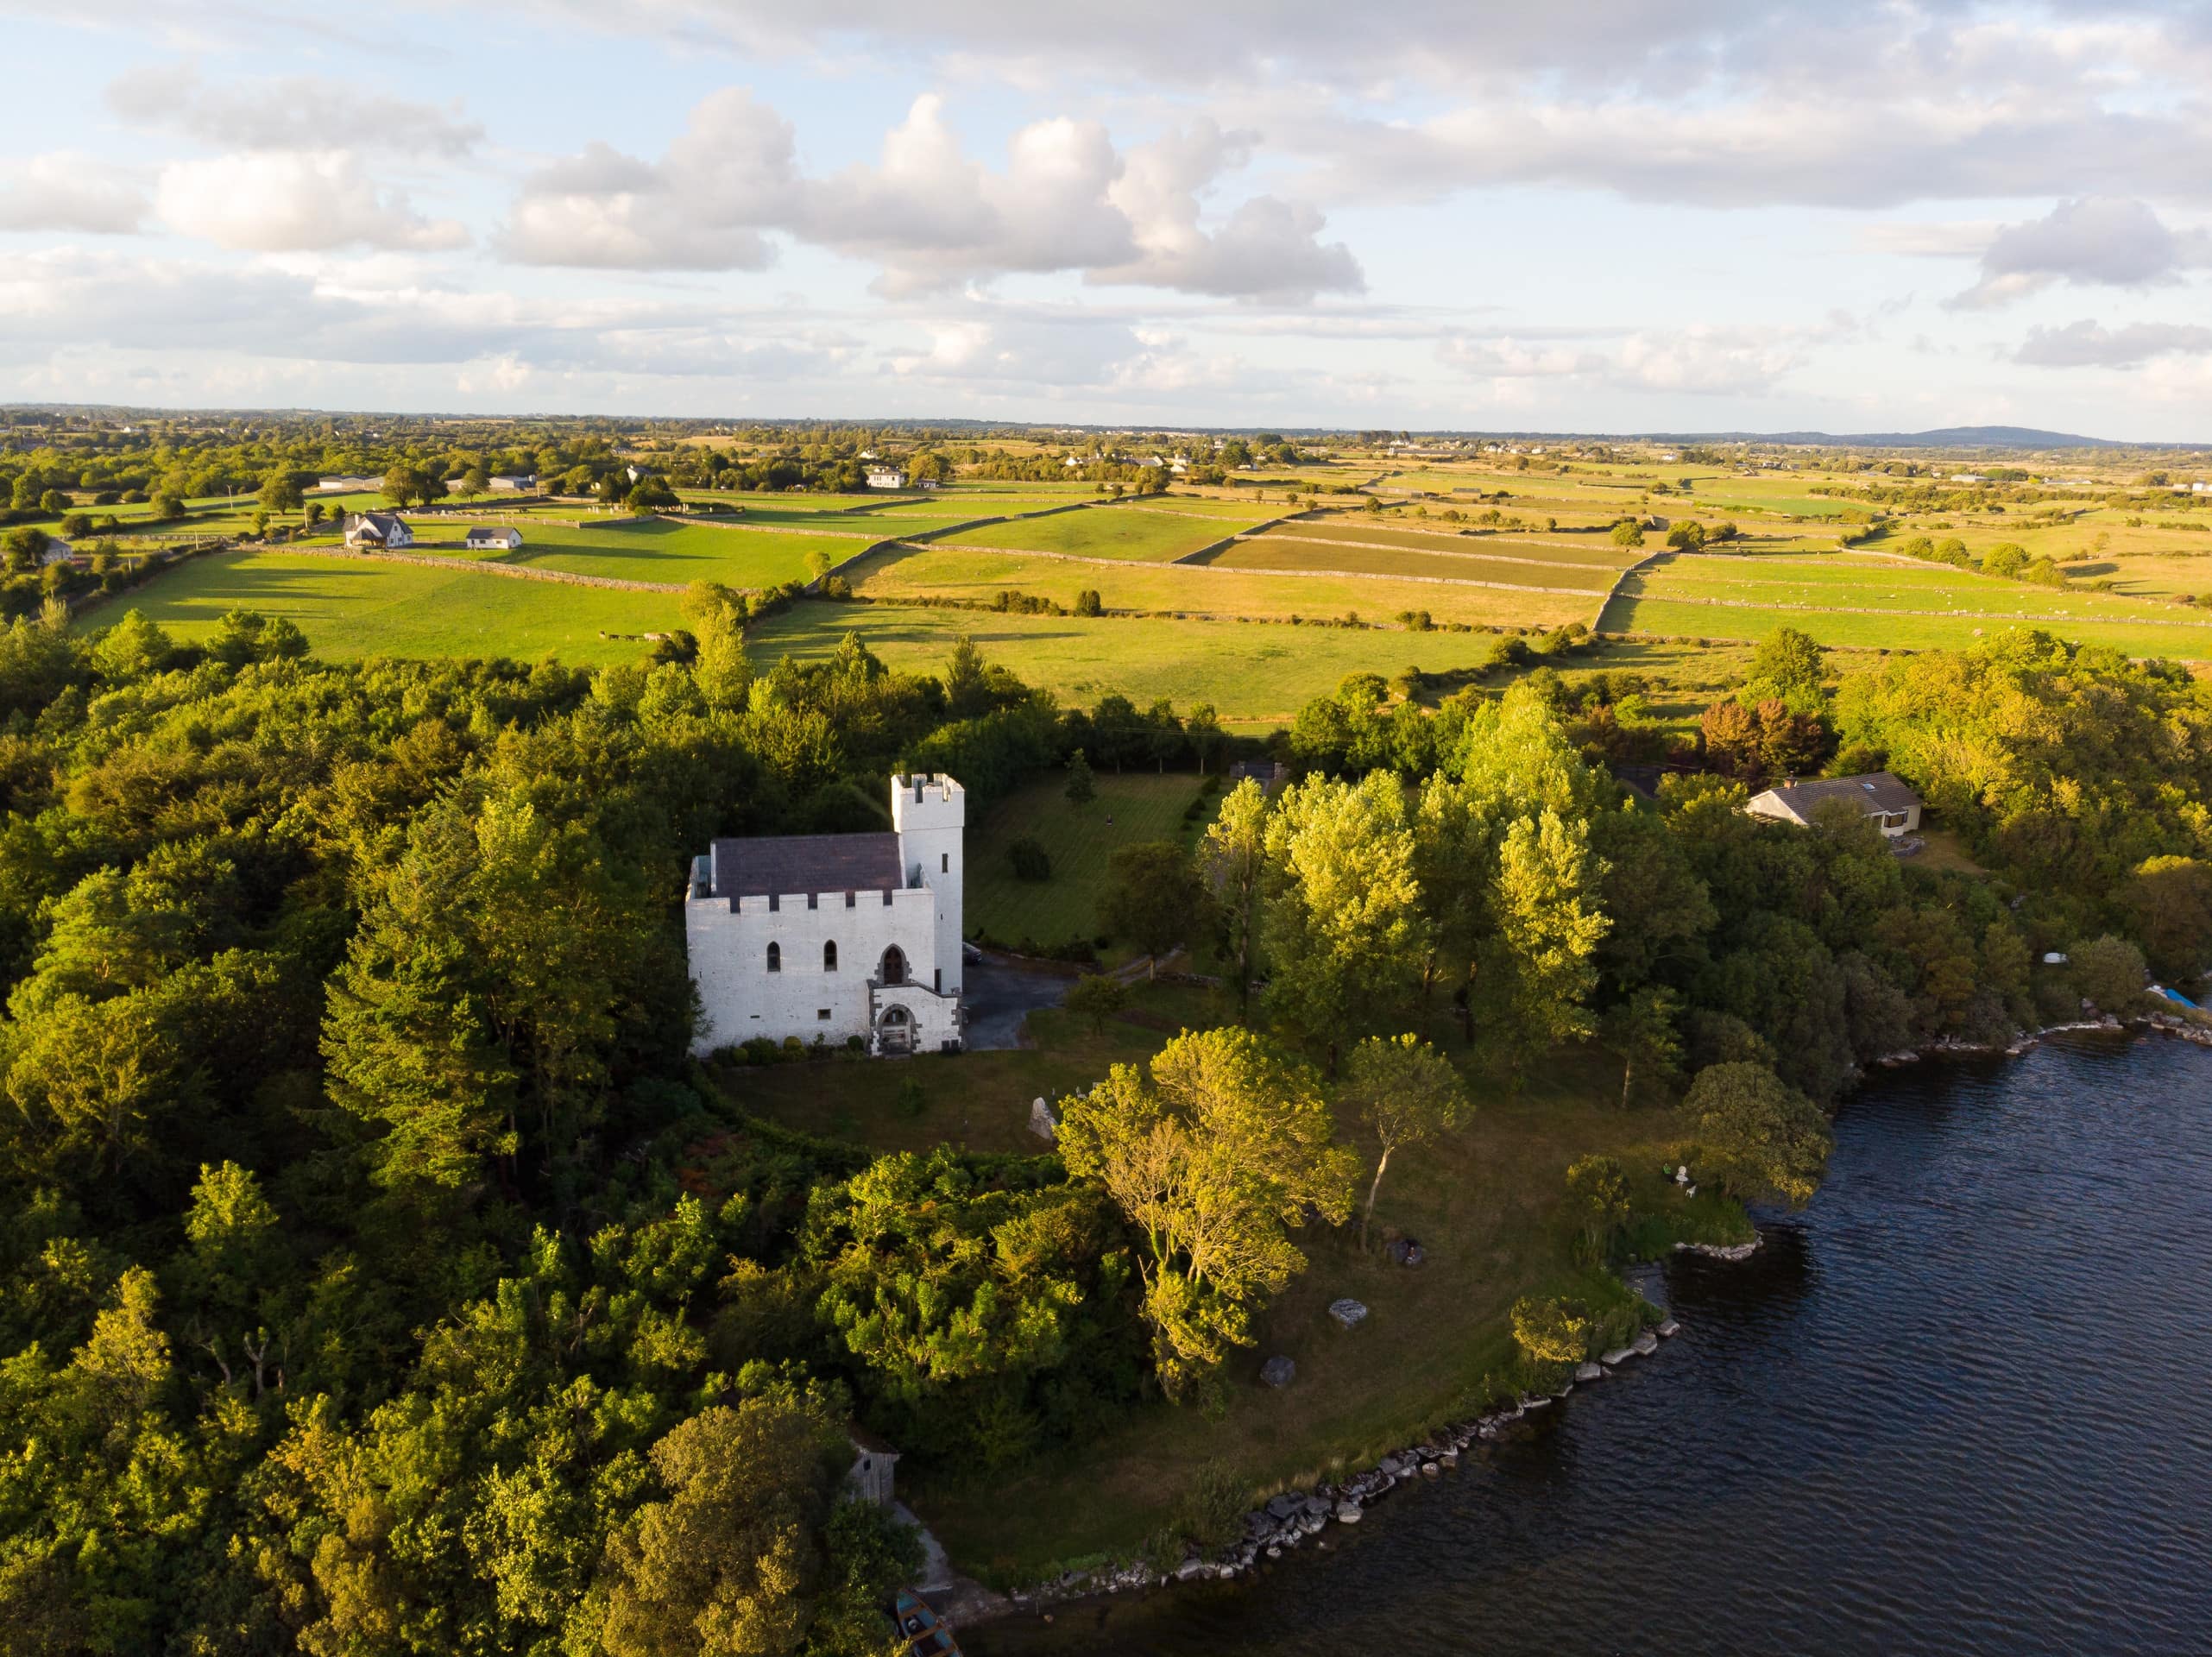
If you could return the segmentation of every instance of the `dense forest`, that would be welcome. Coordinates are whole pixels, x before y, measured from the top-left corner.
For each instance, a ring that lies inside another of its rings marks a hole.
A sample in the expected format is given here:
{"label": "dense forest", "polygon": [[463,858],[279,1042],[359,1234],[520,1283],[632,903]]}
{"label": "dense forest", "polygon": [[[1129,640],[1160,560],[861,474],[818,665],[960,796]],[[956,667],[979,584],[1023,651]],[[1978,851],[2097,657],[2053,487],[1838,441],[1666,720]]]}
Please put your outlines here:
{"label": "dense forest", "polygon": [[[693,1012],[674,904],[688,857],[715,834],[878,827],[882,775],[902,765],[959,774],[977,806],[1069,755],[1178,764],[1223,747],[1169,709],[1062,710],[964,646],[934,676],[892,673],[853,639],[826,663],[750,668],[737,609],[703,591],[688,658],[583,673],[545,663],[319,663],[293,628],[237,614],[205,645],[180,646],[135,615],[85,640],[54,610],[0,633],[0,1620],[24,1653],[879,1651],[881,1595],[913,1567],[911,1537],[837,1492],[856,1421],[928,1459],[1001,1469],[1167,1394],[1200,1401],[1297,1257],[1298,1222],[1350,1223],[1360,1160],[1325,1108],[1453,1094],[1438,1050],[1506,1086],[1560,1043],[1599,1042],[1619,1056],[1623,1103],[1676,1112],[1728,1187],[1748,1198],[1801,1196],[1820,1165],[1819,1115],[1870,1059],[1947,1034],[1991,1041],[2094,999],[2123,1010],[2141,986],[2140,948],[2169,973],[2201,967],[2212,932],[2212,700],[2186,676],[2025,633],[1834,681],[1820,652],[1787,642],[1762,655],[1735,705],[1787,760],[1890,764],[1937,802],[1995,876],[1933,873],[1899,861],[1862,820],[1787,831],[1740,812],[1759,742],[1639,802],[1595,762],[1591,702],[1554,672],[1410,714],[1363,681],[1298,721],[1298,780],[1275,800],[1239,784],[1188,865],[1127,871],[1116,912],[1159,914],[1255,986],[1245,1029],[1197,1033],[1071,1106],[1067,1157],[880,1156],[747,1119],[686,1057]],[[1201,1269],[1221,1223],[1242,1226],[1244,1275]],[[2071,949],[2071,977],[2031,967],[2044,948]]]}

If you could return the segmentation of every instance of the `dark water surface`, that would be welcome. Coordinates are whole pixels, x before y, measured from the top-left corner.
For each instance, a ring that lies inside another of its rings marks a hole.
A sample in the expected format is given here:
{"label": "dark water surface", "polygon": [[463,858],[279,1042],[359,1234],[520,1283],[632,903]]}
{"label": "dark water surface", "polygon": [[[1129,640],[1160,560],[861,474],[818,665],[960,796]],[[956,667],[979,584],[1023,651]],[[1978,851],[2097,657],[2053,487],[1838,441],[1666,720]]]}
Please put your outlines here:
{"label": "dark water surface", "polygon": [[1767,1246],[1741,1265],[1685,1259],[1665,1269],[1662,1292],[1686,1330],[1659,1353],[1574,1395],[1427,1488],[1398,1491],[1255,1577],[1062,1610],[1054,1627],[1024,1616],[966,1636],[972,1657],[1074,1653],[1547,1654],[2161,1654],[2212,1653],[2212,1051],[2162,1042],[2049,1043],[2007,1065],[1922,1067],[1878,1080],[1843,1110],[1828,1184],[1805,1213],[1761,1221]]}

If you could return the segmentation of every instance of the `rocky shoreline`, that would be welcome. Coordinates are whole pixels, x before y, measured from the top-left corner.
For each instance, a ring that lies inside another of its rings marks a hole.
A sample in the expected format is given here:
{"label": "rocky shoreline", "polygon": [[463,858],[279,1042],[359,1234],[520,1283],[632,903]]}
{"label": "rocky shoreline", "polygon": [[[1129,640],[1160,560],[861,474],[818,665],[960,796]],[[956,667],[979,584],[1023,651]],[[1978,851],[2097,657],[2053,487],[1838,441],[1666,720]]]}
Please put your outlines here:
{"label": "rocky shoreline", "polygon": [[[1242,1537],[1226,1546],[1188,1553],[1178,1566],[1163,1572],[1144,1561],[1126,1561],[1064,1574],[1056,1580],[967,1607],[966,1621],[976,1622],[1018,1611],[1043,1612],[1073,1600],[1199,1580],[1233,1578],[1321,1536],[1330,1524],[1358,1524],[1365,1508],[1401,1486],[1434,1480],[1458,1466],[1461,1455],[1582,1386],[1602,1380],[1634,1358],[1654,1355],[1661,1341],[1680,1333],[1680,1325],[1670,1315],[1629,1343],[1584,1363],[1552,1394],[1523,1396],[1511,1406],[1446,1427],[1343,1481],[1277,1495],[1245,1515]],[[2002,1045],[1966,1043],[1952,1038],[1878,1058],[1875,1064],[1887,1068],[1935,1059],[2020,1056],[2048,1036],[2070,1033],[2157,1033],[2212,1048],[2212,1027],[2157,1011],[2123,1020],[2113,1014],[2047,1026]],[[1749,1241],[1736,1245],[1677,1242],[1673,1251],[1728,1262],[1745,1261],[1761,1246],[1756,1233]]]}
{"label": "rocky shoreline", "polygon": [[[1421,1442],[1383,1457],[1374,1466],[1340,1482],[1279,1494],[1245,1515],[1242,1537],[1222,1547],[1191,1553],[1165,1573],[1142,1561],[1108,1565],[1089,1572],[1072,1572],[1051,1583],[1008,1596],[1006,1610],[1042,1610],[1069,1600],[1193,1580],[1232,1578],[1320,1536],[1330,1524],[1357,1524],[1365,1508],[1399,1487],[1434,1480],[1458,1466],[1462,1454],[1480,1443],[1495,1440],[1518,1421],[1566,1396],[1577,1386],[1600,1381],[1634,1359],[1655,1354],[1662,1340],[1679,1334],[1681,1326],[1669,1315],[1629,1343],[1582,1364],[1551,1394],[1523,1394],[1514,1404],[1439,1430]],[[1743,1245],[1678,1244],[1677,1248],[1727,1259],[1744,1259],[1759,1245],[1755,1240]]]}

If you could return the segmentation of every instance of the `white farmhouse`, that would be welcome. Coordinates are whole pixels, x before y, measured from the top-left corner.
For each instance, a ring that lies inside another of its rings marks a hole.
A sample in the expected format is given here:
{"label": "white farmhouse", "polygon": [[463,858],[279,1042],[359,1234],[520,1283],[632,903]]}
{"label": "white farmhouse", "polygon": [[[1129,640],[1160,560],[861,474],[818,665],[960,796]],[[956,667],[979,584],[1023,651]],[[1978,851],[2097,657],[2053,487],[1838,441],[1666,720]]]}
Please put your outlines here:
{"label": "white farmhouse", "polygon": [[858,1036],[877,1054],[954,1049],[961,1044],[963,787],[948,775],[892,777],[891,832],[715,840],[709,853],[695,859],[684,910],[688,956],[705,1015],[692,1043],[699,1054],[759,1036],[839,1042]]}
{"label": "white farmhouse", "polygon": [[896,490],[904,488],[907,480],[906,473],[901,469],[892,466],[873,466],[868,469],[866,475],[867,486],[872,488]]}
{"label": "white farmhouse", "polygon": [[348,513],[344,519],[343,539],[345,545],[391,549],[413,545],[413,532],[403,519],[394,513]]}
{"label": "white farmhouse", "polygon": [[512,526],[472,526],[467,532],[464,543],[467,549],[473,551],[512,551],[519,549],[523,545],[523,539],[519,530]]}

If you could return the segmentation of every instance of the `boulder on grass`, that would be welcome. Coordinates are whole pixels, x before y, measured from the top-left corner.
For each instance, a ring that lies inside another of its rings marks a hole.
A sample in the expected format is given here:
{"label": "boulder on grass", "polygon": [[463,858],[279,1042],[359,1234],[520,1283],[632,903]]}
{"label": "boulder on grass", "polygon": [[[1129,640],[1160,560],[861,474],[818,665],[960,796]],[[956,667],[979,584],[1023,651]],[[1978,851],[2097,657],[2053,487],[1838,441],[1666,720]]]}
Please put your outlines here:
{"label": "boulder on grass", "polygon": [[1333,1301],[1328,1307],[1329,1314],[1348,1330],[1365,1319],[1369,1309],[1362,1303],[1349,1296]]}
{"label": "boulder on grass", "polygon": [[1286,1388],[1295,1377],[1296,1367],[1294,1360],[1284,1355],[1278,1355],[1267,1360],[1261,1369],[1260,1378],[1266,1386],[1276,1389]]}

